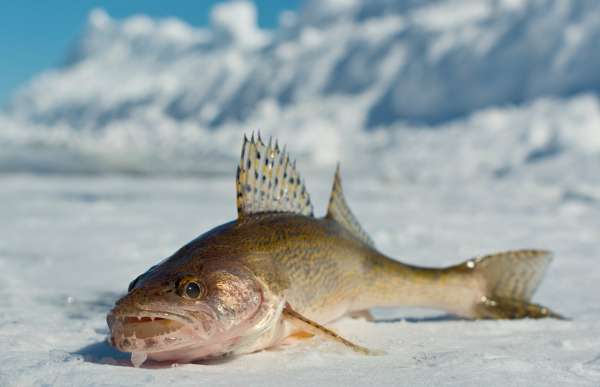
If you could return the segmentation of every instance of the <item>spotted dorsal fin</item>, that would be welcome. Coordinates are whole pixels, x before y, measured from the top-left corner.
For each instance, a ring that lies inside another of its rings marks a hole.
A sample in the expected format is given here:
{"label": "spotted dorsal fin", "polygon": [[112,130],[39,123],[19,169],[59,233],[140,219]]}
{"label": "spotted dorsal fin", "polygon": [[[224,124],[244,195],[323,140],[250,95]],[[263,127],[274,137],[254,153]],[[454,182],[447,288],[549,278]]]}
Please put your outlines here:
{"label": "spotted dorsal fin", "polygon": [[238,217],[242,219],[254,214],[279,212],[284,213],[294,213],[313,217],[313,209],[308,193],[295,168],[295,162],[290,162],[289,156],[284,149],[280,151],[276,140],[275,146],[271,147],[271,139],[266,147],[262,141],[259,133],[255,142],[253,134],[249,142],[245,135],[241,157],[241,162],[237,172],[237,195]]}
{"label": "spotted dorsal fin", "polygon": [[326,218],[337,222],[361,241],[371,247],[374,247],[374,243],[361,227],[355,217],[354,217],[345,201],[342,190],[339,168],[339,164],[337,165],[333,187],[327,213]]}

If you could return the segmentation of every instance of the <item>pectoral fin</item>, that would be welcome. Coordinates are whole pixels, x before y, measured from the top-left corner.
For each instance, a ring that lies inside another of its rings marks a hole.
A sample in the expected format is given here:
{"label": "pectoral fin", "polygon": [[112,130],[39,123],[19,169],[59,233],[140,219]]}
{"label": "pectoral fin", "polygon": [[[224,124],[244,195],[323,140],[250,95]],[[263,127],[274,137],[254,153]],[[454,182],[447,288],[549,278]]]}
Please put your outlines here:
{"label": "pectoral fin", "polygon": [[283,316],[285,320],[306,332],[315,335],[323,335],[328,340],[340,342],[353,350],[362,354],[369,355],[383,355],[386,353],[382,351],[365,348],[352,343],[344,339],[332,331],[308,319],[297,313],[287,304],[283,311]]}

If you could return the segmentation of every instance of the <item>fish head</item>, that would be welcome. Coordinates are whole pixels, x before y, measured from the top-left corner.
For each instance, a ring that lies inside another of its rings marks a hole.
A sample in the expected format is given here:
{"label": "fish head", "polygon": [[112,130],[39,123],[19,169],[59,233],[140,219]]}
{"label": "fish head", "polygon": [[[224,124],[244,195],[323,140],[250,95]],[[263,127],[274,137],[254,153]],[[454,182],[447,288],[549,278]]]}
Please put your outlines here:
{"label": "fish head", "polygon": [[203,261],[196,269],[186,265],[174,265],[168,261],[151,269],[132,282],[126,295],[108,312],[107,319],[110,331],[108,342],[117,349],[124,352],[145,352],[150,359],[174,361],[182,363],[205,357],[231,353],[259,337],[275,324],[284,306],[286,292],[280,290],[276,292],[249,268],[243,259],[215,259]]}

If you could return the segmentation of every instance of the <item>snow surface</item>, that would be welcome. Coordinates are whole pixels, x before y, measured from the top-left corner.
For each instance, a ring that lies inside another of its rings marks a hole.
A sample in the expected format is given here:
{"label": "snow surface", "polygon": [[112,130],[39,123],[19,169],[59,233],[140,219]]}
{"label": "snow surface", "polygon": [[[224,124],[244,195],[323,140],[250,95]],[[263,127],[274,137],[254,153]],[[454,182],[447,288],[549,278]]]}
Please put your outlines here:
{"label": "snow surface", "polygon": [[[568,193],[564,189],[533,184],[516,185],[510,182],[419,184],[344,175],[344,186],[350,205],[381,251],[409,263],[431,266],[451,265],[480,254],[515,248],[546,248],[557,253],[533,300],[565,315],[571,320],[470,321],[457,319],[439,312],[417,309],[376,310],[377,322],[346,318],[330,325],[345,337],[361,345],[386,351],[388,355],[375,357],[359,356],[334,344],[313,340],[294,347],[272,349],[231,359],[176,366],[147,360],[139,369],[134,369],[129,356],[113,349],[103,342],[108,332],[104,314],[135,277],[201,233],[236,216],[233,170],[230,177],[164,178],[5,175],[0,178],[0,337],[0,382],[2,386],[37,385],[237,385],[315,385],[475,385],[598,385],[600,381],[600,285],[597,274],[600,269],[600,202]],[[331,181],[311,172],[306,175],[318,215],[324,214]]]}
{"label": "snow surface", "polygon": [[[257,28],[254,4],[242,1],[215,5],[209,28],[195,28],[175,19],[154,20],[142,15],[118,22],[101,10],[92,12],[85,32],[61,68],[39,75],[14,96],[0,123],[0,387],[27,385],[275,385],[365,385],[600,385],[600,98],[600,3],[595,0],[325,0],[308,2],[301,11],[284,13],[277,32]],[[236,217],[234,178],[243,134],[260,128],[263,138],[277,137],[297,160],[318,215],[324,214],[336,162],[340,159],[344,189],[352,210],[383,253],[408,263],[426,266],[450,266],[476,255],[520,248],[542,248],[557,253],[532,300],[565,315],[570,320],[466,321],[426,309],[376,310],[377,323],[344,318],[331,326],[356,344],[387,351],[387,356],[363,357],[317,338],[293,347],[277,348],[228,360],[179,365],[147,361],[135,370],[129,356],[107,346],[105,313],[124,292],[131,280],[200,234]]]}

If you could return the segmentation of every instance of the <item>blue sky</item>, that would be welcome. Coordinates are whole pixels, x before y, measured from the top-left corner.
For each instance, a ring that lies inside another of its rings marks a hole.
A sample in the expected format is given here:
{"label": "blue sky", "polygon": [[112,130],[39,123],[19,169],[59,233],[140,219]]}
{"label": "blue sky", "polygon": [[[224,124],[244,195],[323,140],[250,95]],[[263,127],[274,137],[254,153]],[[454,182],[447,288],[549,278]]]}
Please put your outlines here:
{"label": "blue sky", "polygon": [[[173,2],[150,0],[51,0],[0,0],[0,108],[4,106],[13,92],[28,81],[33,75],[51,67],[59,65],[74,42],[82,31],[90,11],[97,7],[103,8],[113,17],[119,19],[142,13],[154,17],[175,16],[194,26],[203,26],[207,24],[210,8],[220,0],[180,0]],[[259,16],[258,24],[263,28],[274,28],[277,24],[278,16],[281,11],[288,9],[297,9],[303,0],[256,0]]]}

